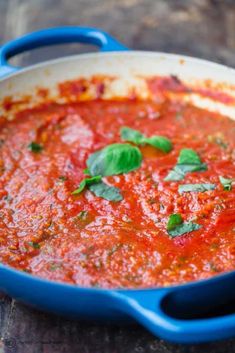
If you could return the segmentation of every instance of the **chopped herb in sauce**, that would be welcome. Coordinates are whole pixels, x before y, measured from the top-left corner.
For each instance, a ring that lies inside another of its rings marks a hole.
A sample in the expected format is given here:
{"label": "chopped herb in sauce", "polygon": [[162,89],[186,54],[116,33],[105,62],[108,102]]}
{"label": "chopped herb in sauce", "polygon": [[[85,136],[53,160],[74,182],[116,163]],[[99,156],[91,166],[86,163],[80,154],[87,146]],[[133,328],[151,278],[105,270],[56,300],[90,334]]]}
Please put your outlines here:
{"label": "chopped herb in sauce", "polygon": [[101,176],[93,176],[95,177],[86,178],[82,180],[78,188],[72,192],[72,195],[76,195],[81,193],[85,188],[92,185],[93,184],[99,183],[101,180]]}
{"label": "chopped herb in sauce", "polygon": [[167,231],[169,235],[173,238],[184,234],[189,233],[195,230],[197,230],[201,228],[201,225],[191,222],[184,222],[182,216],[179,214],[174,214],[170,215],[167,225]]}
{"label": "chopped herb in sauce", "polygon": [[28,148],[31,152],[35,153],[39,153],[43,150],[43,146],[42,145],[35,142],[31,142],[28,146]]}
{"label": "chopped herb in sauce", "polygon": [[88,167],[87,169],[86,167],[83,171],[84,174],[86,175],[90,175]]}
{"label": "chopped herb in sauce", "polygon": [[168,220],[167,227],[167,231],[171,231],[171,230],[175,229],[175,227],[183,223],[183,219],[181,215],[182,214],[174,214],[170,215],[170,216]]}
{"label": "chopped herb in sauce", "polygon": [[215,185],[215,184],[206,183],[202,184],[204,183],[200,184],[185,184],[179,185],[178,190],[181,195],[181,193],[190,192],[203,192],[211,190],[214,190],[216,186]]}
{"label": "chopped herb in sauce", "polygon": [[88,211],[86,210],[82,210],[84,211],[80,211],[77,216],[78,219],[85,220],[86,219],[88,215]]}
{"label": "chopped herb in sauce", "polygon": [[40,244],[38,243],[33,241],[29,241],[28,244],[30,246],[34,248],[35,249],[40,249]]}
{"label": "chopped herb in sauce", "polygon": [[100,182],[96,184],[94,184],[89,186],[89,190],[93,192],[96,196],[101,197],[109,201],[120,201],[124,198],[123,197],[120,192],[120,190],[116,187],[110,186],[104,183],[105,182]]}
{"label": "chopped herb in sauce", "polygon": [[110,250],[108,250],[107,256],[109,257],[111,256],[116,252],[123,247],[123,244],[121,243],[117,243],[119,244],[115,244]]}
{"label": "chopped herb in sauce", "polygon": [[87,165],[89,172],[91,176],[98,176],[96,175],[105,176],[117,175],[119,174],[128,173],[139,168],[141,165],[142,159],[142,155],[140,151],[137,147],[127,144],[116,143],[107,146],[101,150],[94,153],[90,155],[87,161]]}
{"label": "chopped herb in sauce", "polygon": [[144,135],[137,130],[132,129],[128,127],[122,127],[120,131],[121,137],[123,141],[133,142],[134,143],[138,145],[141,145],[143,143]]}
{"label": "chopped herb in sauce", "polygon": [[32,272],[28,269],[26,268],[22,270],[22,271],[26,273],[30,273]]}
{"label": "chopped herb in sauce", "polygon": [[101,181],[101,176],[94,176],[96,177],[86,178],[80,183],[80,187],[71,193],[74,195],[81,193],[85,188],[86,186],[93,193],[97,196],[105,199],[111,201],[121,201],[123,198],[121,194],[119,189],[116,187],[110,186]]}
{"label": "chopped herb in sauce", "polygon": [[207,170],[207,165],[204,163],[202,163],[200,158],[198,154],[192,149],[187,148],[181,150],[178,158],[176,166],[171,170],[165,178],[164,180],[167,181],[178,181],[184,179],[185,175],[189,172],[203,171]]}
{"label": "chopped herb in sauce", "polygon": [[67,177],[65,176],[59,176],[58,179],[63,182],[67,180]]}
{"label": "chopped herb in sauce", "polygon": [[211,271],[216,272],[220,272],[220,271],[217,267],[213,262],[211,262],[208,264]]}
{"label": "chopped herb in sauce", "polygon": [[221,176],[219,176],[220,183],[223,185],[224,190],[229,191],[232,189],[232,183],[235,182],[235,178],[225,178]]}
{"label": "chopped herb in sauce", "polygon": [[150,145],[166,153],[170,152],[172,149],[172,145],[171,141],[167,138],[163,136],[153,136],[148,138],[138,131],[130,128],[128,127],[122,127],[121,130],[121,137],[123,141],[126,141],[134,143],[138,145]]}
{"label": "chopped herb in sauce", "polygon": [[9,202],[13,200],[13,197],[9,195],[5,195],[3,198],[4,201]]}

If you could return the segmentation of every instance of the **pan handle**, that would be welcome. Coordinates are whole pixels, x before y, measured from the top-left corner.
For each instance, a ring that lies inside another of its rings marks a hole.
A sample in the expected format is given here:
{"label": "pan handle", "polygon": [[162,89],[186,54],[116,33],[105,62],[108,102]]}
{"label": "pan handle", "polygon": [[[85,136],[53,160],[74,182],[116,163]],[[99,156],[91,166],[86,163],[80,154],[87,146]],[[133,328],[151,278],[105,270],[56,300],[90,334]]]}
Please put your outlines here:
{"label": "pan handle", "polygon": [[16,55],[25,51],[45,46],[68,43],[74,43],[76,42],[95,45],[99,47],[101,51],[105,52],[114,51],[120,51],[129,50],[125,46],[121,44],[111,36],[102,30],[88,27],[60,27],[56,28],[52,28],[40,30],[23,36],[9,42],[0,47],[0,77],[8,75],[20,69],[8,64],[8,59]]}
{"label": "pan handle", "polygon": [[[175,296],[180,295],[182,299],[182,307],[187,304],[190,312],[190,306],[196,306],[196,312],[200,310],[200,305],[209,305],[208,298],[216,302],[225,303],[229,295],[226,291],[228,288],[221,286],[221,293],[216,293],[216,287],[210,281],[212,288],[211,293],[204,287],[193,287],[188,290],[183,288],[178,291],[175,289],[165,288],[154,290],[127,291],[120,293],[115,293],[118,304],[126,314],[132,317],[155,335],[163,339],[176,343],[201,343],[230,338],[235,336],[235,314],[213,316],[208,318],[202,315],[200,318],[180,318],[171,316],[165,309],[163,304],[166,303],[168,297],[173,295]],[[175,301],[171,311],[177,310]],[[195,295],[193,299],[189,299],[189,295]],[[232,289],[232,295],[234,299],[234,290]],[[214,290],[214,295],[217,299],[212,298]],[[196,303],[198,298],[199,304]],[[231,282],[231,286],[235,286]],[[207,296],[207,293],[212,294]]]}

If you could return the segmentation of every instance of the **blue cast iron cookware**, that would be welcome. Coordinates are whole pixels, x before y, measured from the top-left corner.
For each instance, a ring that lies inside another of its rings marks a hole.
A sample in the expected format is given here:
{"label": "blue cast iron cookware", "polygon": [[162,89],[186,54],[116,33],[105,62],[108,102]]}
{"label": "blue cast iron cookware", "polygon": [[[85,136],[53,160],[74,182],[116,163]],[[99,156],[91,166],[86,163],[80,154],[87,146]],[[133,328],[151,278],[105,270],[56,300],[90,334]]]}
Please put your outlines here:
{"label": "blue cast iron cookware", "polygon": [[[0,263],[0,290],[21,301],[43,310],[81,319],[92,320],[102,320],[114,322],[121,322],[133,319],[141,324],[155,335],[169,341],[183,343],[196,343],[229,338],[235,336],[235,313],[218,312],[214,314],[215,309],[227,303],[232,303],[235,296],[235,272],[219,275],[210,279],[172,287],[134,290],[109,290],[94,288],[86,288],[45,280],[13,269]],[[19,70],[23,76],[24,70],[8,65],[8,59],[22,52],[43,46],[73,42],[92,44],[96,45],[105,52],[129,50],[105,32],[93,28],[71,27],[43,29],[4,44],[0,49],[0,77],[4,80],[13,75]],[[35,69],[31,67],[27,71]]]}

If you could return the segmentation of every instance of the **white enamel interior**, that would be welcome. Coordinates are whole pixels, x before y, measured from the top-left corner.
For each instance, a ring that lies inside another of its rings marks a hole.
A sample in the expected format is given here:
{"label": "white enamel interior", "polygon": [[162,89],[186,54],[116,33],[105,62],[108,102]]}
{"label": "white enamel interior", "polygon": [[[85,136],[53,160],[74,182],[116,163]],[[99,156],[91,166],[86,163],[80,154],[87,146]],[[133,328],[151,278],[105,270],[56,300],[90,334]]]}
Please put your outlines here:
{"label": "white enamel interior", "polygon": [[[88,78],[95,75],[102,75],[115,76],[116,78],[109,87],[105,97],[107,98],[114,96],[124,96],[129,92],[131,87],[135,87],[139,95],[144,98],[148,95],[146,84],[144,77],[156,76],[177,75],[182,81],[191,85],[199,85],[203,87],[205,80],[211,80],[215,86],[219,87],[219,91],[229,92],[229,94],[235,97],[235,70],[227,67],[199,59],[177,55],[161,53],[129,51],[125,52],[84,54],[51,61],[36,65],[18,72],[0,81],[0,101],[7,96],[12,96],[17,99],[21,96],[32,95],[38,87],[42,87],[49,88],[52,96],[57,96],[57,84],[64,81],[76,79],[82,77]],[[216,102],[211,99],[203,98],[196,94],[191,94],[184,98],[200,107],[204,107],[212,111],[216,111],[235,119],[235,105],[230,104],[228,105]]]}

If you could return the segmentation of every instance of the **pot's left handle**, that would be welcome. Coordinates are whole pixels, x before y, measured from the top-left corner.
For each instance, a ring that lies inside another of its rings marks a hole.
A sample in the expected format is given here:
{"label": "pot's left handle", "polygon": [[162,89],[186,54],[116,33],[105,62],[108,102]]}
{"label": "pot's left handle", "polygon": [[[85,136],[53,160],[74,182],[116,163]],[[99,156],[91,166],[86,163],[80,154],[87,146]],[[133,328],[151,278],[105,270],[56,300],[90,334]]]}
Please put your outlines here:
{"label": "pot's left handle", "polygon": [[4,44],[0,49],[0,77],[8,75],[20,69],[8,64],[8,59],[16,55],[25,51],[45,46],[68,43],[74,43],[76,42],[95,45],[99,47],[101,51],[118,51],[129,50],[125,46],[121,44],[111,36],[102,30],[86,27],[61,27],[57,28],[51,28],[38,31],[28,34]]}

